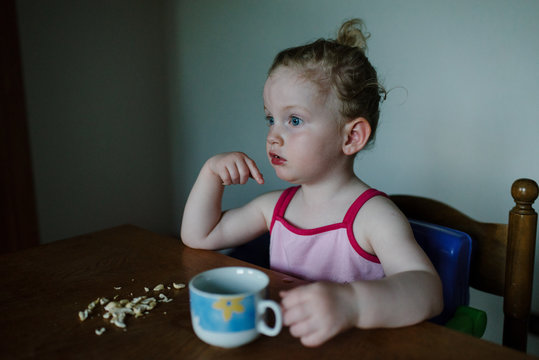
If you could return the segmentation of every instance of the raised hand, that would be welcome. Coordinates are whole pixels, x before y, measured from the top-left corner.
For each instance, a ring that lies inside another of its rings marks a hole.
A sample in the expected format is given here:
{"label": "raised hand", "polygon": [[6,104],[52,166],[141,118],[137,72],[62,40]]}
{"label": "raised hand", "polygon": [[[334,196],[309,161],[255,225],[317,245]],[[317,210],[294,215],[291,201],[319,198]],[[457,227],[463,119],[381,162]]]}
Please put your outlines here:
{"label": "raised hand", "polygon": [[264,179],[255,162],[245,154],[241,152],[230,152],[216,155],[208,160],[206,164],[211,172],[220,178],[223,185],[244,184],[248,181],[249,177],[253,178],[257,183],[262,184],[264,183]]}

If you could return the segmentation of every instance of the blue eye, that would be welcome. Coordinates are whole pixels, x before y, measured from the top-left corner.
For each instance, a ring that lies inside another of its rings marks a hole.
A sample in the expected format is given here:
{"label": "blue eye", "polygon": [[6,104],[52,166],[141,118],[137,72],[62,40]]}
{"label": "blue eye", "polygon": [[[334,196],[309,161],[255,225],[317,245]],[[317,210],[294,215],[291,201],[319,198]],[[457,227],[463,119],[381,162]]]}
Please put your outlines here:
{"label": "blue eye", "polygon": [[265,118],[267,126],[272,126],[274,123],[274,118],[271,116],[266,116],[266,118]]}
{"label": "blue eye", "polygon": [[303,120],[295,116],[291,116],[289,121],[292,126],[296,127],[302,124],[303,122]]}

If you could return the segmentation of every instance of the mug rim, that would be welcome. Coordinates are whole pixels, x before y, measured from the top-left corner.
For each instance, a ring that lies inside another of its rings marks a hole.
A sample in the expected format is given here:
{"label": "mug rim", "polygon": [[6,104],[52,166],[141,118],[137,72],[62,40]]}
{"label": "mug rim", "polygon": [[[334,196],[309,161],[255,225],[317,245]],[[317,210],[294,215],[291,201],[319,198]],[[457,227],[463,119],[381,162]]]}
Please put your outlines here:
{"label": "mug rim", "polygon": [[[189,282],[189,290],[198,295],[202,296],[225,297],[231,297],[246,296],[254,294],[264,290],[269,284],[269,276],[262,271],[257,269],[245,266],[228,266],[226,267],[218,267],[207,270],[200,273],[194,276]],[[253,291],[240,292],[231,294],[225,294],[213,292],[205,291],[198,288],[193,283],[199,278],[203,276],[208,275],[208,273],[221,271],[224,270],[234,270],[232,269],[241,270],[245,270],[251,272],[256,273],[264,278],[264,283],[257,290]]]}

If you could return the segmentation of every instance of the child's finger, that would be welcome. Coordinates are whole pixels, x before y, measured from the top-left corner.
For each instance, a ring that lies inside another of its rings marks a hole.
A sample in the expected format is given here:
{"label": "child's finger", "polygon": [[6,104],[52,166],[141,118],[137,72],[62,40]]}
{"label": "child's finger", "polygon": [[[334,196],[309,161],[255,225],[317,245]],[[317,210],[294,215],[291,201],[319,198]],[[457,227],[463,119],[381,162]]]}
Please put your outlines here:
{"label": "child's finger", "polygon": [[218,174],[221,180],[223,185],[230,185],[231,183],[231,179],[230,174],[227,168],[223,168]]}
{"label": "child's finger", "polygon": [[317,330],[313,323],[307,319],[305,319],[305,320],[294,323],[287,326],[291,326],[289,330],[291,335],[298,338],[302,338],[308,336]]}
{"label": "child's finger", "polygon": [[309,285],[300,286],[286,291],[280,291],[280,295],[282,299],[281,301],[284,307],[291,307],[310,299],[309,298]]}
{"label": "child's finger", "polygon": [[236,184],[239,182],[240,176],[239,172],[235,164],[225,167],[229,175],[231,185],[232,184]]}
{"label": "child's finger", "polygon": [[315,347],[321,345],[331,337],[324,333],[320,331],[314,331],[314,332],[306,334],[307,335],[301,337],[301,341],[304,346],[311,347]]}
{"label": "child's finger", "polygon": [[262,184],[264,183],[264,178],[253,159],[247,158],[246,163],[249,168],[251,176],[257,183]]}
{"label": "child's finger", "polygon": [[[283,314],[283,323],[287,326],[300,326],[301,323],[305,325],[312,316],[312,314],[307,304],[302,303],[291,307],[284,309]],[[296,336],[301,336],[297,335],[293,334]]]}

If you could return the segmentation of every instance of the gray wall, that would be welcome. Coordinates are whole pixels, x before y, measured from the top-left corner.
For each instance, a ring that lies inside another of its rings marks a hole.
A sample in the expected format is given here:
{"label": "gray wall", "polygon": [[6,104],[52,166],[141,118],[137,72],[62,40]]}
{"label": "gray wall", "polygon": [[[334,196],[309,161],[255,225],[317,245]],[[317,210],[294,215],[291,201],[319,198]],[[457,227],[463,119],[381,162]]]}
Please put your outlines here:
{"label": "gray wall", "polygon": [[[177,234],[184,202],[202,163],[214,153],[239,149],[250,154],[262,168],[267,184],[231,187],[225,196],[225,207],[237,206],[265,191],[287,186],[276,178],[265,158],[264,141],[266,132],[261,95],[266,72],[277,50],[333,35],[344,18],[363,17],[371,34],[368,54],[387,88],[393,89],[383,107],[376,145],[359,156],[356,166],[357,174],[371,185],[389,193],[408,193],[436,197],[483,221],[504,222],[512,205],[509,186],[518,176],[539,179],[539,46],[538,1],[464,1],[367,1],[287,0],[257,1],[240,0],[158,1],[51,1],[41,4],[28,0],[18,0],[25,74],[41,233],[45,242],[129,221],[155,231]],[[501,342],[501,298],[472,292],[472,304],[489,312],[489,323],[485,339]],[[535,288],[533,307],[539,313],[539,289]],[[535,337],[528,348],[539,355],[539,342]]]}
{"label": "gray wall", "polygon": [[47,242],[125,223],[132,223],[161,232],[171,233],[176,221],[171,203],[170,150],[167,107],[168,102],[163,11],[163,2],[117,0],[81,1],[57,0],[45,1],[17,0],[30,134],[41,241]]}

